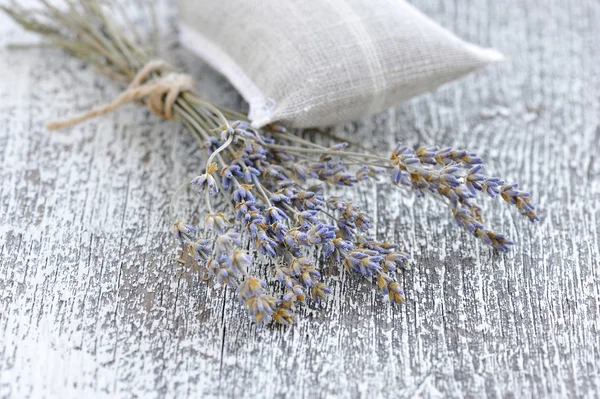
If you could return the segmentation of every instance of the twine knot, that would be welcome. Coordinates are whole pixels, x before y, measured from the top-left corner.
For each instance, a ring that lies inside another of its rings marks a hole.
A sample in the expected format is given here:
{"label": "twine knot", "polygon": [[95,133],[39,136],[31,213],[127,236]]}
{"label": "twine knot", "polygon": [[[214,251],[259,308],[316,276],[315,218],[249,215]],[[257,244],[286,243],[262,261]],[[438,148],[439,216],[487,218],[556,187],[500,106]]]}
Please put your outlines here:
{"label": "twine knot", "polygon": [[[128,102],[139,102],[147,105],[151,112],[165,119],[173,119],[173,106],[177,98],[181,93],[193,91],[194,82],[190,75],[172,72],[174,68],[164,60],[154,60],[147,63],[136,75],[126,90],[117,97],[114,101],[80,115],[61,121],[48,122],[46,126],[48,130],[58,130],[78,124],[84,121],[113,111]],[[161,76],[150,82],[146,83],[151,74],[160,72]]]}

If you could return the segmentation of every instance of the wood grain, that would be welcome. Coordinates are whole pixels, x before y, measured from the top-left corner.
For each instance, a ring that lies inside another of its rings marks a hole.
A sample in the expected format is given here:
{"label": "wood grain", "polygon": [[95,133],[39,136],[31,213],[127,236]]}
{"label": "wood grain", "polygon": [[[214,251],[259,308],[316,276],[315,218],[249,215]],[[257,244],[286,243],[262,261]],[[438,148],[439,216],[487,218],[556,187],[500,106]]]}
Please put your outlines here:
{"label": "wood grain", "polygon": [[[465,39],[502,50],[508,60],[375,117],[337,129],[338,134],[368,142],[386,151],[397,141],[468,147],[483,156],[491,173],[519,182],[536,196],[543,221],[533,226],[496,201],[484,203],[490,224],[518,241],[515,250],[504,256],[483,247],[453,226],[448,214],[433,201],[404,197],[383,184],[360,189],[354,196],[376,219],[378,236],[398,241],[416,260],[401,276],[408,303],[400,308],[389,306],[361,280],[333,270],[327,277],[335,292],[322,309],[305,310],[297,327],[256,329],[228,292],[180,275],[174,262],[175,244],[169,234],[168,204],[176,187],[203,164],[194,142],[178,124],[159,122],[145,110],[131,105],[66,132],[48,133],[42,123],[114,98],[119,89],[80,63],[55,50],[0,51],[0,398],[159,397],[364,397],[493,398],[600,397],[600,138],[600,2],[590,0],[564,1],[414,0],[414,5]],[[239,106],[240,99],[224,80],[181,49],[171,55],[197,78],[203,93],[215,100]],[[30,40],[2,16],[0,20],[0,42]],[[197,198],[190,194],[177,203],[190,216],[199,211]]]}

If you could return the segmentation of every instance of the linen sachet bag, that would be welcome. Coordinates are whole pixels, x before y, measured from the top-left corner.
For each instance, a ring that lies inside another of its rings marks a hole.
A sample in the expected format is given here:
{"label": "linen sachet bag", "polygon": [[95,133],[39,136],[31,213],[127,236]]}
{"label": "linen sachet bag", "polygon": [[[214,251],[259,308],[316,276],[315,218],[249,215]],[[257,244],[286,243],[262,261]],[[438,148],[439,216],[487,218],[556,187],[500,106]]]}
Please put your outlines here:
{"label": "linen sachet bag", "polygon": [[460,39],[403,0],[178,0],[181,42],[228,79],[249,104],[249,118],[257,128],[272,122],[280,122],[292,127],[314,127],[338,124],[376,113],[503,58],[497,51],[478,47]]}

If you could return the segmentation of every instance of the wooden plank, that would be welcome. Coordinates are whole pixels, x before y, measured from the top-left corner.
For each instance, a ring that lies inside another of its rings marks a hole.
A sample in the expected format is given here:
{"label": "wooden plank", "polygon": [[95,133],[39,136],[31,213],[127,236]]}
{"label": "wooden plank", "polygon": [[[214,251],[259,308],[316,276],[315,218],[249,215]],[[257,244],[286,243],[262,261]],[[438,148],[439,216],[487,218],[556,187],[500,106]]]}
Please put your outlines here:
{"label": "wooden plank", "polygon": [[[203,165],[193,141],[178,124],[159,122],[142,109],[127,105],[111,115],[56,134],[44,131],[43,122],[114,98],[119,89],[80,63],[52,50],[0,51],[0,397],[391,397],[596,397],[600,395],[600,308],[600,160],[600,53],[598,49],[600,2],[548,0],[542,2],[466,0],[414,0],[414,4],[465,39],[505,51],[508,60],[378,116],[337,129],[338,134],[373,143],[386,152],[397,141],[468,147],[483,156],[490,172],[519,182],[536,196],[543,221],[534,227],[498,202],[485,202],[490,224],[512,236],[518,244],[513,252],[502,256],[478,244],[454,227],[446,211],[433,201],[405,197],[383,184],[361,187],[354,196],[376,219],[378,236],[397,241],[416,258],[414,264],[400,276],[408,301],[404,307],[390,307],[360,279],[334,269],[327,277],[335,292],[322,309],[305,310],[297,327],[256,329],[228,291],[208,287],[192,277],[178,275],[167,207],[175,188]],[[181,49],[171,55],[198,79],[202,92],[213,99],[235,105],[240,99],[226,82]],[[0,41],[22,40],[21,32],[0,16]],[[190,216],[198,211],[198,199],[191,194],[178,201],[178,208]]]}

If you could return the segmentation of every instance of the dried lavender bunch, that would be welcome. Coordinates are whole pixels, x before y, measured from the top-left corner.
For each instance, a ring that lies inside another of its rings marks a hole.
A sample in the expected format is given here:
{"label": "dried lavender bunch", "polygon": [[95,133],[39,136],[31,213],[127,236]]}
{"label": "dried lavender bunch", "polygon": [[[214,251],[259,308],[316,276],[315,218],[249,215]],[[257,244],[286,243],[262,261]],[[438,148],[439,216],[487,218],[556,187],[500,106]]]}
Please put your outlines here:
{"label": "dried lavender bunch", "polygon": [[[385,157],[367,152],[348,151],[344,142],[327,147],[308,141],[278,125],[256,130],[240,113],[208,103],[193,94],[188,77],[173,73],[167,63],[154,61],[139,32],[129,23],[125,12],[119,17],[107,17],[103,9],[109,4],[120,9],[120,3],[86,0],[76,4],[66,0],[62,9],[41,0],[41,8],[34,10],[24,9],[15,4],[2,9],[25,28],[41,34],[53,44],[94,65],[103,73],[121,82],[133,82],[116,102],[62,125],[66,126],[109,111],[127,101],[144,102],[154,112],[167,119],[174,117],[182,121],[206,154],[205,166],[199,175],[182,185],[178,191],[190,186],[196,189],[208,210],[202,223],[205,233],[199,234],[200,228],[178,220],[173,223],[173,233],[180,242],[183,253],[203,267],[215,282],[235,290],[238,299],[259,325],[274,322],[285,325],[295,322],[298,304],[319,302],[331,292],[321,276],[322,268],[338,265],[374,281],[379,290],[391,301],[399,303],[404,301],[402,289],[396,280],[396,272],[409,260],[409,256],[395,245],[375,238],[370,231],[371,222],[355,203],[344,198],[325,194],[324,185],[350,187],[372,179],[384,179],[398,187],[420,195],[430,195],[449,207],[457,224],[482,241],[500,251],[508,250],[514,242],[484,226],[482,210],[474,200],[480,194],[494,198],[499,196],[531,221],[539,220],[528,193],[518,190],[518,186],[484,174],[482,160],[473,153],[450,148],[422,147],[415,150],[399,144]],[[254,262],[250,253],[243,248],[243,237],[249,237],[254,252],[271,259],[273,281],[268,282],[256,277],[263,262]],[[318,249],[328,261],[319,265],[311,255]]]}

